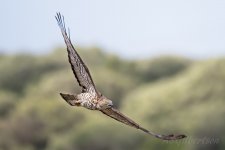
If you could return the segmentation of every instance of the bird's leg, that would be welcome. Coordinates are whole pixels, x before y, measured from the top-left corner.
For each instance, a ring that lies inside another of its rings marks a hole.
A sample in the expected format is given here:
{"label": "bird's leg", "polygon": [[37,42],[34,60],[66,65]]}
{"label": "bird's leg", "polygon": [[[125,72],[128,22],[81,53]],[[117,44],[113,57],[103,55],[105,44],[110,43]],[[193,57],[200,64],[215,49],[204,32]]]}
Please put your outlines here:
{"label": "bird's leg", "polygon": [[77,95],[66,94],[60,93],[61,96],[66,102],[72,106],[80,106],[81,102],[77,97]]}

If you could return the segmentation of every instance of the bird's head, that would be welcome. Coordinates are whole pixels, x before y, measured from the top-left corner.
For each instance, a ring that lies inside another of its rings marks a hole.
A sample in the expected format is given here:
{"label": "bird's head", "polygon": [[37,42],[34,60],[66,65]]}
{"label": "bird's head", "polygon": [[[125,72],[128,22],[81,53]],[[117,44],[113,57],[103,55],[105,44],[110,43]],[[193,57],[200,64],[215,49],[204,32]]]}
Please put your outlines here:
{"label": "bird's head", "polygon": [[106,96],[101,96],[101,97],[98,102],[98,108],[101,110],[113,107],[113,105],[112,101],[105,97]]}

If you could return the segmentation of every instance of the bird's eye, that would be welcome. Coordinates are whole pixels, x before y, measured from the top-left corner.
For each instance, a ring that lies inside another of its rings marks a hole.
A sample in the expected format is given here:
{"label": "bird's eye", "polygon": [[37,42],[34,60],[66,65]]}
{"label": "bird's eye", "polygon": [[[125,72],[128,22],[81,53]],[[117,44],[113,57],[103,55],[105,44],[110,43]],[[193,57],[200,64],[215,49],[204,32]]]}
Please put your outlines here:
{"label": "bird's eye", "polygon": [[113,104],[108,104],[109,107],[113,107]]}

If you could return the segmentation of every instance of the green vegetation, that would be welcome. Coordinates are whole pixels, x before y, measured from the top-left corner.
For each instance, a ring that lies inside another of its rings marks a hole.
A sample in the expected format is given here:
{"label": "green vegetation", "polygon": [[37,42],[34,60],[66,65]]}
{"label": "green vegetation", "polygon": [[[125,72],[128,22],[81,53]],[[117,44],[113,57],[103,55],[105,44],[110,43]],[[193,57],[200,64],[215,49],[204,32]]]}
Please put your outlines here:
{"label": "green vegetation", "polygon": [[179,57],[166,56],[152,59],[140,60],[125,60],[117,56],[107,54],[97,48],[83,49],[78,49],[81,56],[88,65],[97,87],[103,94],[112,99],[118,108],[125,114],[145,127],[159,133],[185,133],[189,137],[183,140],[170,142],[158,140],[135,129],[133,129],[115,121],[100,113],[76,107],[71,107],[59,97],[59,92],[72,93],[79,93],[80,89],[73,75],[67,60],[67,55],[64,49],[59,48],[52,53],[45,55],[37,56],[25,54],[15,55],[0,55],[0,150],[106,150],[122,150],[126,149],[133,150],[139,149],[144,150],[154,149],[177,150],[184,149],[188,150],[207,149],[216,149],[221,150],[225,148],[225,111],[224,107],[225,101],[225,59],[220,58],[212,60],[198,61],[194,61]]}

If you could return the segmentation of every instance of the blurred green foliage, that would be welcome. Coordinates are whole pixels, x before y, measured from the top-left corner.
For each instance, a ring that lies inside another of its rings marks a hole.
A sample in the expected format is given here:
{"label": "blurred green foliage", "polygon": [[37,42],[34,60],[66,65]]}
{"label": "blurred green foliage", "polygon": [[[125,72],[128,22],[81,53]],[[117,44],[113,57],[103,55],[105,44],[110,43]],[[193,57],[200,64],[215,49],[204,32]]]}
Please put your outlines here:
{"label": "blurred green foliage", "polygon": [[189,137],[183,140],[170,142],[157,140],[139,131],[126,126],[111,119],[98,112],[70,106],[60,98],[59,92],[70,93],[79,93],[80,89],[73,75],[67,60],[67,55],[65,49],[58,48],[53,53],[35,56],[26,54],[10,55],[0,55],[0,150],[106,150],[122,150],[126,149],[133,150],[139,149],[143,150],[154,149],[176,150],[184,149],[188,150],[207,149],[217,149],[221,150],[225,148],[224,139],[225,141],[225,111],[224,107],[225,101],[225,59],[220,58],[212,60],[200,61],[195,61],[184,58],[171,56],[165,56],[151,59],[139,60],[126,60],[112,54],[107,54],[95,47],[90,49],[78,48],[79,53],[88,66],[98,89],[105,95],[113,100],[117,107],[125,114],[147,128],[160,133],[184,133]]}

